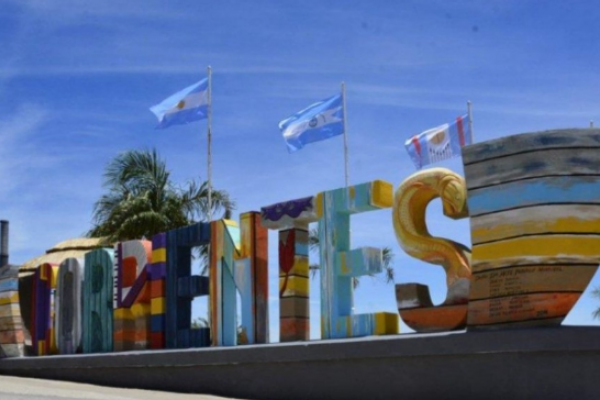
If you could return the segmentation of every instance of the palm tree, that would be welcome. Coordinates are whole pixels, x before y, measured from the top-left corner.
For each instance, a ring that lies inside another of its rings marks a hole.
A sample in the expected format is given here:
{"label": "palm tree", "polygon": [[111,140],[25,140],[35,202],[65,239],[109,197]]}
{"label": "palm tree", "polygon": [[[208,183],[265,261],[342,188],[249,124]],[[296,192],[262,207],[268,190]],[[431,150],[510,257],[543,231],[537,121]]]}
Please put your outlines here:
{"label": "palm tree", "polygon": [[[390,247],[384,247],[382,251],[383,266],[386,276],[386,283],[394,282],[394,270],[392,264],[393,259],[394,255]],[[311,229],[309,233],[309,246],[310,250],[318,250],[319,246],[319,238],[317,229]],[[321,267],[317,264],[311,264],[309,268],[313,277],[320,268]],[[359,284],[359,278],[353,278],[353,282],[355,289]]]}
{"label": "palm tree", "polygon": [[200,328],[209,328],[211,327],[209,318],[197,317],[197,318],[191,321],[191,328],[195,329]]}
{"label": "palm tree", "polygon": [[[151,237],[155,234],[184,226],[207,219],[208,211],[208,183],[191,181],[184,187],[177,186],[170,181],[170,173],[165,163],[154,150],[132,150],[119,154],[108,165],[104,174],[104,186],[109,190],[95,203],[93,215],[94,225],[87,235],[91,237],[105,237],[108,243]],[[212,207],[213,215],[223,211],[223,217],[228,218],[235,206],[226,191],[212,190]]]}

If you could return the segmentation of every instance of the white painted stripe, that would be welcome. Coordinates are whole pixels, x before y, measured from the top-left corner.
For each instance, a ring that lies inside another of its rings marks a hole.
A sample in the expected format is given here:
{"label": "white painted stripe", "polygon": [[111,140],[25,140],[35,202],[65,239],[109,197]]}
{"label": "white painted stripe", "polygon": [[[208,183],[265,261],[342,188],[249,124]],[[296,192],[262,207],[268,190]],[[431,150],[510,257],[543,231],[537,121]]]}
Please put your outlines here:
{"label": "white painted stripe", "polygon": [[[208,105],[208,100],[207,91],[203,91],[201,92],[195,92],[189,94],[179,102],[165,112],[165,114],[170,114],[182,111],[199,107],[203,105]],[[182,105],[182,107],[179,106]]]}
{"label": "white painted stripe", "polygon": [[[336,115],[335,114],[343,108],[341,106],[333,109],[329,109],[322,112],[309,119],[300,119],[287,127],[283,133],[284,138],[291,138],[300,136],[304,132],[311,129],[319,129],[326,125],[340,122],[343,120]],[[313,126],[310,125],[312,121]]]}

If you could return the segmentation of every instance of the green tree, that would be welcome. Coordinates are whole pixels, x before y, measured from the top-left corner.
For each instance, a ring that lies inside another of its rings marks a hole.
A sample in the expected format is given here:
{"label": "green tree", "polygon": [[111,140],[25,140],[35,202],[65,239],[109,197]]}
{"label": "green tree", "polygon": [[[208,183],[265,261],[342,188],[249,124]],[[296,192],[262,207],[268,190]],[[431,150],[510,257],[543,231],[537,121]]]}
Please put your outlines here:
{"label": "green tree", "polygon": [[[392,264],[394,255],[390,247],[384,247],[382,250],[382,256],[383,266],[386,278],[386,282],[389,283],[394,282],[394,270]],[[311,229],[309,233],[309,246],[310,250],[318,251],[319,247],[319,238],[317,229]],[[317,264],[311,264],[309,267],[313,276],[321,267]],[[359,283],[359,278],[353,278],[354,287],[357,287]]]}
{"label": "green tree", "polygon": [[[196,222],[208,220],[208,182],[189,181],[184,187],[176,186],[170,179],[170,173],[164,160],[159,157],[155,149],[152,150],[132,150],[119,154],[107,166],[104,175],[104,186],[107,190],[95,204],[93,214],[94,227],[87,234],[91,237],[105,237],[108,243],[151,237],[158,233],[189,225]],[[235,206],[226,191],[212,189],[212,210],[214,216],[229,218]]]}

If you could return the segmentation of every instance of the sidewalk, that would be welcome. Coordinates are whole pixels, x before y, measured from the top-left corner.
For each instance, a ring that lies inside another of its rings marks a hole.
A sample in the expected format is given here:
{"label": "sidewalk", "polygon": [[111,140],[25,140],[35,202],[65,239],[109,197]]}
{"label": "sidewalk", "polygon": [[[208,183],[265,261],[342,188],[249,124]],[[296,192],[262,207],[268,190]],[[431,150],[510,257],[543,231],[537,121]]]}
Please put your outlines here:
{"label": "sidewalk", "polygon": [[0,400],[57,400],[61,399],[78,400],[133,400],[137,399],[152,400],[225,400],[226,398],[207,395],[182,394],[176,393],[129,389],[123,389],[59,381],[24,378],[8,376],[0,376]]}

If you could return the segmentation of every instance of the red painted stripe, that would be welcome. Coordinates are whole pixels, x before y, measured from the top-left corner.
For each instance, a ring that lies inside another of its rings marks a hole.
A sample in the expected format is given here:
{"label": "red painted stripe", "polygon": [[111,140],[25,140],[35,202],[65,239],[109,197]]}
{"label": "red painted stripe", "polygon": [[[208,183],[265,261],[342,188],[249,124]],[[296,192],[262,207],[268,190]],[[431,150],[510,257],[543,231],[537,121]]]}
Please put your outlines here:
{"label": "red painted stripe", "polygon": [[465,137],[463,123],[463,118],[460,116],[456,118],[456,123],[458,131],[459,137],[460,147],[463,147],[465,144]]}
{"label": "red painted stripe", "polygon": [[415,147],[416,150],[419,158],[419,164],[422,165],[422,159],[421,146],[418,139],[417,135],[416,135],[412,137],[412,142]]}

